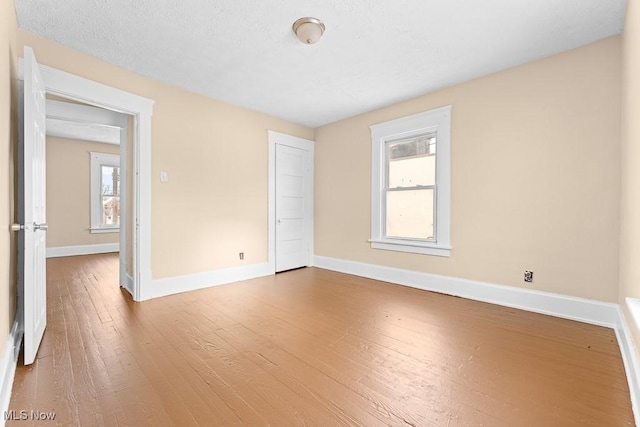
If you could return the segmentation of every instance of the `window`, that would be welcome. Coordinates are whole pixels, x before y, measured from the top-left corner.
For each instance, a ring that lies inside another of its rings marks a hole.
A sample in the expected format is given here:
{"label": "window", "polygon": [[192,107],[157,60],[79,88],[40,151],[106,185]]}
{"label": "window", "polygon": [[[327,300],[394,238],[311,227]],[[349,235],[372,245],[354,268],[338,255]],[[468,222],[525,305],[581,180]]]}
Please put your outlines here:
{"label": "window", "polygon": [[372,142],[372,215],[371,248],[444,256],[450,256],[450,106],[436,109],[371,126]]}
{"label": "window", "polygon": [[119,155],[92,152],[91,157],[91,233],[106,233],[119,231],[120,217],[120,159]]}

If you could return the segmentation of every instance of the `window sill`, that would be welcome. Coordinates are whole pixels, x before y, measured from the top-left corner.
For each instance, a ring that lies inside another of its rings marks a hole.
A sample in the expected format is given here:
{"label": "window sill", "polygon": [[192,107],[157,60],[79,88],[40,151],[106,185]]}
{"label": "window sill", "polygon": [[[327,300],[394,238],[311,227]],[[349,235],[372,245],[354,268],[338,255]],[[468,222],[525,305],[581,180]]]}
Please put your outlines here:
{"label": "window sill", "polygon": [[93,234],[115,233],[119,233],[120,230],[119,227],[104,227],[100,228],[90,228],[90,233]]}
{"label": "window sill", "polygon": [[415,242],[400,241],[378,240],[371,239],[369,241],[372,249],[379,249],[404,252],[439,256],[446,257],[450,257],[451,248],[441,245]]}

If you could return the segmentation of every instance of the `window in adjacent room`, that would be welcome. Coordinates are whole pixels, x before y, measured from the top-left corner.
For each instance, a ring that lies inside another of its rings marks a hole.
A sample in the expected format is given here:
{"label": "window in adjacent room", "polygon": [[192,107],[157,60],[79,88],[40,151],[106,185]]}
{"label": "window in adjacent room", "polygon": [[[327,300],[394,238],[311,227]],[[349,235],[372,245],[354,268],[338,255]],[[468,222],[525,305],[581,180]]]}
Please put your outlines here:
{"label": "window in adjacent room", "polygon": [[118,232],[120,221],[120,155],[91,152],[91,233],[99,233]]}
{"label": "window in adjacent room", "polygon": [[371,248],[445,256],[450,255],[450,106],[448,106],[371,126],[372,140],[372,219]]}

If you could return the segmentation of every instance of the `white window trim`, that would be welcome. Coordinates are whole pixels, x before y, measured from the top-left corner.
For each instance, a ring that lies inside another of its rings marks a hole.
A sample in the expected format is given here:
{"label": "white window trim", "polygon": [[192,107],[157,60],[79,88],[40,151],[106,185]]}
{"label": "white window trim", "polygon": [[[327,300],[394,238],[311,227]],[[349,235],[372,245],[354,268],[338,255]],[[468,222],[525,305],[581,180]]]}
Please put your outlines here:
{"label": "white window trim", "polygon": [[120,156],[116,154],[111,154],[95,152],[90,152],[91,162],[91,220],[90,233],[94,234],[109,233],[116,233],[120,231],[120,226],[105,226],[101,225],[102,207],[100,202],[101,188],[101,181],[100,174],[102,165],[120,167]]}
{"label": "white window trim", "polygon": [[[449,257],[451,252],[450,233],[450,132],[451,105],[435,109],[370,126],[372,139],[372,172],[371,235],[370,244],[373,249],[379,249]],[[385,189],[385,143],[389,141],[416,136],[437,131],[436,154],[436,216],[434,220],[435,241],[427,241],[411,239],[389,238],[384,236],[385,219],[386,217],[383,193]]]}

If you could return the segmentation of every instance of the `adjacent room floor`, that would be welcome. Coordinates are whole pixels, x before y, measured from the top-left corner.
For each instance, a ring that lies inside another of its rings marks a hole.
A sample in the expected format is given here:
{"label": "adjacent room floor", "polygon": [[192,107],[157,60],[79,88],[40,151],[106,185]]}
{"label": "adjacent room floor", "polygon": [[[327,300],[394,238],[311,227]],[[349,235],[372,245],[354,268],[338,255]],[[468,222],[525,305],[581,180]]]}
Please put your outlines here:
{"label": "adjacent room floor", "polygon": [[[18,366],[10,409],[56,413],[55,425],[297,425],[506,426],[633,425],[633,415],[622,360],[613,330],[318,269],[307,268],[258,279],[136,303],[117,284],[118,259],[115,254],[48,259],[48,325],[37,360],[31,367]],[[7,425],[33,425],[28,420]]]}

